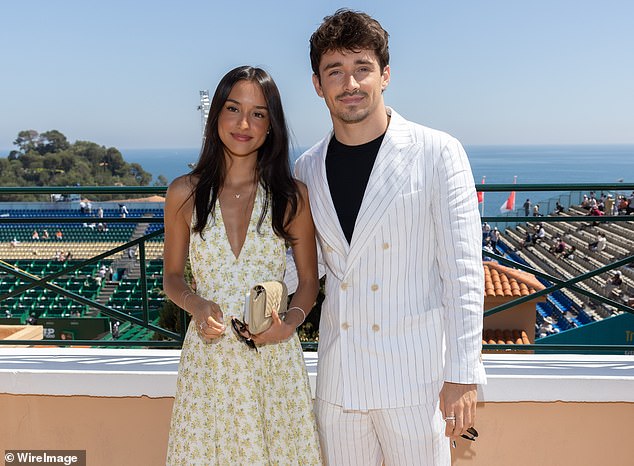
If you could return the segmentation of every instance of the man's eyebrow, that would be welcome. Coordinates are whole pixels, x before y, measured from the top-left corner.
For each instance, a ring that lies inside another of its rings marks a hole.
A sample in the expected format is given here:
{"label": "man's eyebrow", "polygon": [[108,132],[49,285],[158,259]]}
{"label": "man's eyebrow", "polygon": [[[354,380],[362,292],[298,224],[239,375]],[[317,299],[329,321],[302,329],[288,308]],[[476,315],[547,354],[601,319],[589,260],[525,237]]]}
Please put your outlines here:
{"label": "man's eyebrow", "polygon": [[326,71],[332,68],[334,68],[339,67],[343,65],[341,62],[334,62],[328,64],[324,67],[324,71]]}
{"label": "man's eyebrow", "polygon": [[[369,65],[371,66],[375,64],[375,62],[371,60],[367,59],[358,59],[354,61],[355,66],[356,65]],[[334,62],[328,64],[324,67],[324,71],[326,71],[332,68],[343,66],[343,62]]]}

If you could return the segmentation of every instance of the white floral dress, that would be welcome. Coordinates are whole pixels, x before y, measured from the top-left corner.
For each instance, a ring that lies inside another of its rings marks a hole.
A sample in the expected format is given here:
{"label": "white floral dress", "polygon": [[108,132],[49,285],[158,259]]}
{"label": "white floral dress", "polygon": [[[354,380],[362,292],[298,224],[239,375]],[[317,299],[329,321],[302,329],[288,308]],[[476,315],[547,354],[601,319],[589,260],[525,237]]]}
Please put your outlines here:
{"label": "white floral dress", "polygon": [[272,230],[270,208],[258,234],[257,227],[264,197],[261,186],[257,193],[244,245],[238,257],[234,256],[227,238],[219,204],[215,208],[215,221],[211,216],[202,236],[193,233],[190,239],[190,259],[198,294],[217,303],[223,311],[227,332],[212,343],[204,343],[197,334],[193,321],[189,326],[182,350],[170,431],[167,458],[167,465],[317,465],[321,463],[310,389],[300,343],[296,334],[287,342],[259,347],[258,353],[236,338],[230,322],[232,317],[242,317],[246,292],[259,281],[283,278],[285,267],[285,244]]}

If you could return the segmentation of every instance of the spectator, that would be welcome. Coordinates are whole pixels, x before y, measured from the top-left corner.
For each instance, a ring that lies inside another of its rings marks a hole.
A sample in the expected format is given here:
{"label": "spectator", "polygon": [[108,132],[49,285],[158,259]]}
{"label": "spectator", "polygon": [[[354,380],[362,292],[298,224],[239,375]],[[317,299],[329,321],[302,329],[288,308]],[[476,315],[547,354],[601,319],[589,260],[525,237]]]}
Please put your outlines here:
{"label": "spectator", "polygon": [[556,255],[560,255],[564,253],[566,249],[566,244],[564,240],[560,238],[558,238],[558,240],[554,246],[552,252]]}
{"label": "spectator", "polygon": [[498,243],[500,238],[500,234],[498,228],[494,227],[489,236],[491,244],[493,251],[497,254],[499,253],[498,248]]}
{"label": "spectator", "polygon": [[619,215],[628,215],[634,212],[634,207],[632,207],[632,201],[631,199],[627,199],[625,196],[621,196],[618,209],[619,211]]}
{"label": "spectator", "polygon": [[55,234],[55,235],[57,239],[57,240],[61,240],[63,239],[63,235],[60,229],[58,229]]}
{"label": "spectator", "polygon": [[38,230],[34,230],[32,234],[32,240],[38,240],[40,239],[39,234],[37,231]]}
{"label": "spectator", "polygon": [[542,224],[537,224],[535,228],[536,232],[533,238],[533,242],[535,245],[539,241],[545,240],[546,234],[545,230]]}
{"label": "spectator", "polygon": [[[487,239],[483,247],[483,251],[493,254],[496,254],[492,246],[491,241],[490,239]],[[493,260],[489,257],[483,255],[483,261],[489,261]]]}
{"label": "spectator", "polygon": [[520,250],[533,244],[533,233],[532,233],[528,230],[527,230],[524,238],[520,241],[519,246]]}
{"label": "spectator", "polygon": [[531,205],[530,199],[527,198],[524,204],[523,205],[524,210],[524,214],[527,218],[528,217],[530,213],[530,209]]}
{"label": "spectator", "polygon": [[42,235],[42,239],[46,239],[46,240],[50,238],[49,234],[47,230],[48,229],[44,229]]}
{"label": "spectator", "polygon": [[126,205],[124,204],[119,204],[119,208],[120,216],[125,219],[128,214],[129,213]]}
{"label": "spectator", "polygon": [[593,242],[589,244],[589,248],[591,251],[600,252],[604,250],[607,244],[607,239],[604,233],[599,233],[597,240],[597,241]]}
{"label": "spectator", "polygon": [[564,208],[560,203],[558,200],[556,203],[555,210],[555,212],[557,215],[563,213],[565,209]]}
{"label": "spectator", "polygon": [[590,206],[590,202],[588,196],[584,194],[583,197],[580,207],[586,210],[589,210]]}
{"label": "spectator", "polygon": [[615,202],[612,195],[610,193],[605,200],[605,204],[604,213],[607,215],[614,215]]}
{"label": "spectator", "polygon": [[15,236],[11,241],[10,243],[13,248],[17,247],[20,243],[20,242]]}
{"label": "spectator", "polygon": [[539,211],[540,207],[539,204],[535,204],[533,207],[533,217],[537,217],[541,216],[540,212]]}
{"label": "spectator", "polygon": [[488,238],[490,234],[491,229],[490,225],[486,222],[484,222],[482,226],[482,241],[485,242]]}
{"label": "spectator", "polygon": [[97,214],[98,218],[103,218],[104,214],[103,208],[101,207],[99,207],[97,211]]}
{"label": "spectator", "polygon": [[88,200],[86,200],[85,209],[86,207],[86,213],[89,215],[93,214],[92,213],[92,203]]}
{"label": "spectator", "polygon": [[590,207],[588,215],[591,216],[603,216],[604,214],[604,212],[600,209],[598,204],[591,207]]}
{"label": "spectator", "polygon": [[612,277],[608,280],[606,282],[605,287],[606,291],[606,295],[609,297],[611,296],[614,289],[619,288],[619,290],[623,283],[623,282],[620,271],[616,271]]}
{"label": "spectator", "polygon": [[86,204],[84,200],[81,200],[79,205],[80,207],[80,212],[81,214],[85,214],[86,212]]}
{"label": "spectator", "polygon": [[554,333],[555,333],[555,330],[551,323],[544,320],[540,325],[538,329],[538,337],[541,338],[545,337]]}
{"label": "spectator", "polygon": [[561,257],[565,259],[572,260],[574,260],[575,256],[576,248],[575,246],[571,246],[565,250]]}
{"label": "spectator", "polygon": [[101,286],[102,282],[105,278],[107,272],[107,268],[105,264],[103,264],[98,271],[94,278],[95,281],[97,282],[98,286]]}

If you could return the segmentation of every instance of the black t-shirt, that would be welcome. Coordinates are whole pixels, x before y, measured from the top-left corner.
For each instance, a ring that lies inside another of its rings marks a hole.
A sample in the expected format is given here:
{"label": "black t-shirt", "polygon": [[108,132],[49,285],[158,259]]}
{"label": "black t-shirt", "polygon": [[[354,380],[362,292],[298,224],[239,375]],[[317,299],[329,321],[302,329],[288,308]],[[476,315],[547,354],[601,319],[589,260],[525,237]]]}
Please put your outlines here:
{"label": "black t-shirt", "polygon": [[349,146],[341,143],[333,136],[329,144],[326,159],[326,166],[327,178],[331,194],[341,227],[349,243],[351,242],[356,220],[374,163],[384,136],[384,134],[374,140],[358,146]]}

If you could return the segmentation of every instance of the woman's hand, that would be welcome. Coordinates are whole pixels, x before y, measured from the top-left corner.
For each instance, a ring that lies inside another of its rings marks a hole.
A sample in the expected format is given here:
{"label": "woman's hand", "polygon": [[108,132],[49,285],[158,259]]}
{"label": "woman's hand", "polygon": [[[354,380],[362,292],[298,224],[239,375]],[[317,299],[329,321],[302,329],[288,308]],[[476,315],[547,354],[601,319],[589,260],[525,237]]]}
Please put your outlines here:
{"label": "woman's hand", "polygon": [[263,332],[251,335],[252,340],[258,345],[279,343],[289,339],[295,331],[295,327],[281,320],[277,312],[273,310],[272,317],[273,322],[269,328]]}
{"label": "woman's hand", "polygon": [[196,302],[191,307],[195,309],[190,309],[198,334],[205,342],[209,342],[223,335],[226,329],[223,318],[223,314],[219,306],[214,302],[195,296]]}

